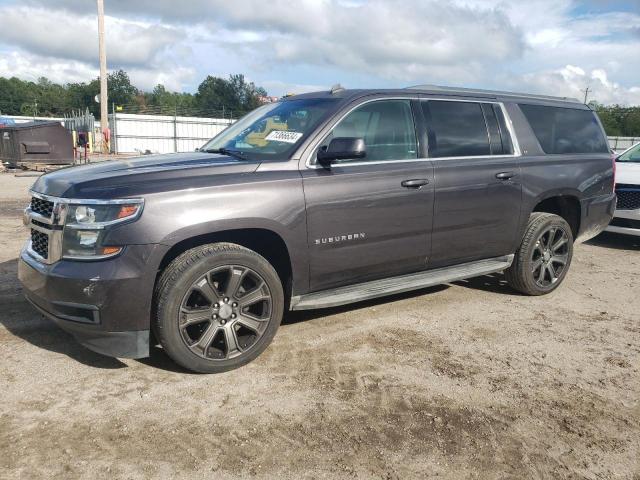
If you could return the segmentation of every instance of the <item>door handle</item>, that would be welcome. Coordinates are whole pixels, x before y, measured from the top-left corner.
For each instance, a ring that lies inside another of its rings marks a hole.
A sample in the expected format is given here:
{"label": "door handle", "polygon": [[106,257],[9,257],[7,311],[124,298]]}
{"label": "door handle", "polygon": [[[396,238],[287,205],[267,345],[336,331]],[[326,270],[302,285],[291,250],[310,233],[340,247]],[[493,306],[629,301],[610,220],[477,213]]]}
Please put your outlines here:
{"label": "door handle", "polygon": [[408,188],[416,188],[416,189],[428,184],[429,183],[428,179],[408,179],[410,180],[405,180],[401,182],[401,186]]}
{"label": "door handle", "polygon": [[495,177],[498,179],[503,180],[508,180],[515,176],[515,172],[509,171],[507,172],[502,172],[496,173]]}

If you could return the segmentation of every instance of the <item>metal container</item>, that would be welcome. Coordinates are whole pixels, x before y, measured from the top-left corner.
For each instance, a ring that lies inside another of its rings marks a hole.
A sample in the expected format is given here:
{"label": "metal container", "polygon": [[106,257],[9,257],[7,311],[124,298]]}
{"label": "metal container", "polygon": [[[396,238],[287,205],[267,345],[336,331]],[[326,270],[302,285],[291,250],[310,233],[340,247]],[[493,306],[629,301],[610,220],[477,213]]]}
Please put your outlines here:
{"label": "metal container", "polygon": [[0,161],[8,162],[10,166],[27,166],[31,164],[73,164],[73,147],[72,134],[58,122],[40,122],[37,121],[7,126],[0,128]]}

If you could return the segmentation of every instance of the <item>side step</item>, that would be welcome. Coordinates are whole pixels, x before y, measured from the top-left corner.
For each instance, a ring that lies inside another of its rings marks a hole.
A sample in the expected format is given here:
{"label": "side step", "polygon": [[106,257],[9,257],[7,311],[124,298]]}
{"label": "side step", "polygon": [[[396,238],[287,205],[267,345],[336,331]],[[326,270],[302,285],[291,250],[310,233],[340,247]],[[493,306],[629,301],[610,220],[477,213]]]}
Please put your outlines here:
{"label": "side step", "polygon": [[513,261],[514,255],[510,255],[477,261],[431,270],[356,284],[312,293],[299,296],[291,297],[291,310],[303,310],[333,307],[399,293],[451,282],[502,271],[509,267]]}

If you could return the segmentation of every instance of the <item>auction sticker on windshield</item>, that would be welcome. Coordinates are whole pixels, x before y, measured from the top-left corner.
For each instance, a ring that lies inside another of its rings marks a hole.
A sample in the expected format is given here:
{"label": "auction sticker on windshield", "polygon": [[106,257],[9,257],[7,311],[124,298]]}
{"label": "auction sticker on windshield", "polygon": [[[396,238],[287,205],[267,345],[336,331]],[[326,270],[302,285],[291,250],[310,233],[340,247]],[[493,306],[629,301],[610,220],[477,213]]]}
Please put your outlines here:
{"label": "auction sticker on windshield", "polygon": [[265,140],[272,141],[276,141],[290,143],[294,143],[304,134],[299,132],[292,131],[272,130],[265,138]]}

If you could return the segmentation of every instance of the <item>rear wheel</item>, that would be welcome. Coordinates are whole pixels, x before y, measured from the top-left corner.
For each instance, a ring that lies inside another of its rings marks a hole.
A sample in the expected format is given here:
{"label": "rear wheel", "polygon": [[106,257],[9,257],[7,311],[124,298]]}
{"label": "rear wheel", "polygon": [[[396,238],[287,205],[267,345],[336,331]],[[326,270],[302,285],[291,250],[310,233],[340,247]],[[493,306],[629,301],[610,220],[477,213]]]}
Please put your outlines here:
{"label": "rear wheel", "polygon": [[548,213],[536,212],[531,214],[523,240],[516,254],[512,265],[505,273],[507,281],[512,288],[528,295],[540,295],[548,293],[556,289],[563,281],[571,263],[573,251],[573,235],[569,224],[561,217]]}
{"label": "rear wheel", "polygon": [[176,258],[163,273],[159,281],[156,294],[157,308],[155,327],[157,338],[169,356],[185,368],[202,373],[213,373],[226,371],[243,365],[256,358],[270,343],[281,321],[284,307],[284,296],[281,282],[274,268],[259,254],[236,244],[216,243],[191,249]]}

